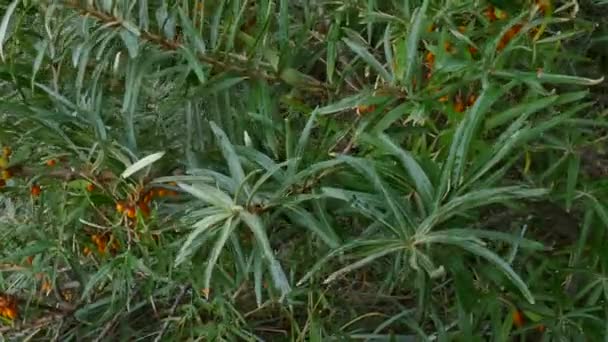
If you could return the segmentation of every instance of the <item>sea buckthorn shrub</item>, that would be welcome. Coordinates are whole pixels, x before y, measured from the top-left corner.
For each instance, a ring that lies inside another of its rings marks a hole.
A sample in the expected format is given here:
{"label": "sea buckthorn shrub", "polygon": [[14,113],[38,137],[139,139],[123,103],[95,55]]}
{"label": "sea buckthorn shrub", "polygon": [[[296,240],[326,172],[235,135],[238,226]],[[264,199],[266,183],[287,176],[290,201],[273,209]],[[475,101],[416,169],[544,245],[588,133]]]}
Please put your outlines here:
{"label": "sea buckthorn shrub", "polygon": [[608,227],[606,129],[603,72],[607,71],[605,1],[549,0],[351,0],[201,0],[179,1],[117,0],[3,1],[0,25],[0,233],[0,334],[7,339],[62,340],[290,341],[369,340],[600,340],[606,337],[605,242]]}

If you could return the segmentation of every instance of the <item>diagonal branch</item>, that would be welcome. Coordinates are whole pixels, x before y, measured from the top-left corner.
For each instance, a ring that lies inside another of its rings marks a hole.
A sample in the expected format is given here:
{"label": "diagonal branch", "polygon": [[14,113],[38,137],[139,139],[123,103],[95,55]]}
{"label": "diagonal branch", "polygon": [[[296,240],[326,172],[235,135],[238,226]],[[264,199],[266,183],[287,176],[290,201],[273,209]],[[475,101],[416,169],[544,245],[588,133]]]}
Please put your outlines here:
{"label": "diagonal branch", "polygon": [[[248,60],[244,58],[238,60],[233,57],[231,62],[225,62],[218,58],[208,54],[198,53],[197,56],[200,61],[214,68],[224,71],[230,71],[250,78],[263,79],[273,83],[282,81],[281,77],[273,70],[255,70],[247,66]],[[75,10],[80,14],[95,19],[108,26],[124,26],[125,20],[83,4],[79,1],[75,0],[71,0],[64,3],[65,7]],[[166,51],[177,51],[185,46],[177,40],[170,40],[149,31],[140,29],[140,38],[151,43]],[[323,83],[321,88],[328,88]]]}

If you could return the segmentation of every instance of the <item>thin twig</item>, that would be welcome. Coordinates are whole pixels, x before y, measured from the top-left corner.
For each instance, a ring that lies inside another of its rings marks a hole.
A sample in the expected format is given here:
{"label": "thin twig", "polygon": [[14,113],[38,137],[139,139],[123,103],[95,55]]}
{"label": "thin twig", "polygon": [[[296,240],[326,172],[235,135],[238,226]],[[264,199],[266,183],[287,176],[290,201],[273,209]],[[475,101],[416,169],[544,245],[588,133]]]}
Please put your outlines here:
{"label": "thin twig", "polygon": [[182,286],[180,291],[173,304],[171,308],[168,316],[167,319],[163,325],[162,329],[154,340],[154,342],[159,342],[165,333],[168,328],[170,322],[169,318],[174,315],[175,312],[179,304],[188,290],[191,288],[191,285],[184,285],[186,286]]}

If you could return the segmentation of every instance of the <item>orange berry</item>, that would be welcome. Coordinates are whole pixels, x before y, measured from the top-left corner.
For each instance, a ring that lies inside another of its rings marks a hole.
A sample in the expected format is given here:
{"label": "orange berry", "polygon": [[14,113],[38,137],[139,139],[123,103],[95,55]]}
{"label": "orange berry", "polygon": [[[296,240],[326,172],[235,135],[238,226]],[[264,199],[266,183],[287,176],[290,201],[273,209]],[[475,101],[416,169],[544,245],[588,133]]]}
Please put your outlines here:
{"label": "orange berry", "polygon": [[159,189],[157,193],[158,195],[158,197],[165,197],[167,194],[167,190],[163,189]]}
{"label": "orange berry", "polygon": [[497,18],[495,12],[495,8],[492,6],[490,6],[484,10],[484,14],[489,21],[492,22],[497,20]]}
{"label": "orange berry", "polygon": [[13,320],[17,317],[17,313],[16,308],[6,308],[5,310],[5,314],[4,314],[8,319]]}
{"label": "orange berry", "polygon": [[136,210],[133,206],[129,206],[126,211],[127,215],[127,217],[131,218],[135,218],[136,216]]}
{"label": "orange berry", "polygon": [[475,102],[477,98],[476,97],[474,94],[470,94],[472,95],[469,95],[467,102],[467,106],[472,106]]}
{"label": "orange berry", "polygon": [[42,190],[40,186],[36,184],[35,184],[31,186],[30,192],[33,197],[39,197],[41,193]]}
{"label": "orange berry", "polygon": [[42,285],[41,287],[41,291],[47,295],[47,297],[50,293],[52,289],[52,286],[50,282],[51,281],[45,280]]}
{"label": "orange berry", "polygon": [[11,156],[12,155],[12,151],[10,147],[8,146],[4,146],[2,150],[2,155],[7,158]]}
{"label": "orange berry", "polygon": [[13,175],[11,171],[9,170],[2,170],[1,173],[1,179],[3,180],[7,180],[11,179]]}
{"label": "orange berry", "polygon": [[86,257],[87,256],[91,254],[91,250],[90,248],[85,246],[83,249],[83,253]]}
{"label": "orange berry", "polygon": [[106,249],[107,239],[107,237],[102,235],[96,234],[95,234],[91,236],[91,239],[95,244],[99,253],[104,254]]}
{"label": "orange berry", "polygon": [[446,41],[445,43],[444,41],[444,50],[449,53],[452,53],[454,50],[452,44],[450,42]]}
{"label": "orange berry", "polygon": [[434,64],[435,60],[435,57],[433,53],[429,51],[425,56],[425,61],[428,68],[432,68]]}
{"label": "orange berry", "polygon": [[478,50],[477,48],[473,46],[469,46],[468,48],[468,52],[469,51],[471,55],[473,55],[477,54]]}
{"label": "orange berry", "polygon": [[465,108],[465,106],[460,96],[457,96],[456,99],[454,106],[454,111],[458,113],[460,113],[464,112]]}
{"label": "orange berry", "polygon": [[92,183],[88,183],[86,187],[86,190],[89,192],[93,192],[95,189],[95,185]]}
{"label": "orange berry", "polygon": [[518,310],[514,310],[516,311],[513,311],[512,316],[513,323],[517,328],[521,328],[524,324],[524,318],[522,312]]}
{"label": "orange berry", "polygon": [[50,159],[46,161],[46,165],[50,167],[51,167],[55,166],[57,162],[56,161],[55,159]]}
{"label": "orange berry", "polygon": [[458,31],[461,33],[465,33],[467,28],[466,26],[462,25],[460,26],[458,26]]}
{"label": "orange berry", "polygon": [[28,264],[31,265],[33,264],[33,261],[34,257],[32,256],[28,256],[27,259],[26,258]]}
{"label": "orange berry", "polygon": [[125,207],[124,203],[120,202],[117,202],[115,207],[117,212],[119,213],[123,213],[125,211]]}
{"label": "orange berry", "polygon": [[102,241],[101,243],[97,244],[97,248],[98,252],[102,255],[104,255],[106,250],[106,243]]}
{"label": "orange berry", "polygon": [[114,238],[112,241],[111,245],[110,247],[113,253],[114,253],[120,248],[120,244],[118,240]]}
{"label": "orange berry", "polygon": [[139,210],[141,211],[143,216],[145,217],[149,216],[150,212],[150,208],[146,203],[142,202],[138,203]]}
{"label": "orange berry", "polygon": [[356,111],[357,115],[363,115],[374,111],[375,110],[375,106],[373,105],[359,105],[358,107],[357,105]]}

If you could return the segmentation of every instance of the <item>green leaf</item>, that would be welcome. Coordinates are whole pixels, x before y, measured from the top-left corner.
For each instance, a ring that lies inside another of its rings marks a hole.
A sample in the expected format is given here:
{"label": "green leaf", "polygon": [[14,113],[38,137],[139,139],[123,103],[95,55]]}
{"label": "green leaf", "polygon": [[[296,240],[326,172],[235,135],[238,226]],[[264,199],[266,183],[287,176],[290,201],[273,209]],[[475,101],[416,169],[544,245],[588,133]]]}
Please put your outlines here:
{"label": "green leaf", "polygon": [[520,291],[528,301],[530,303],[534,305],[535,301],[534,297],[523,280],[519,276],[509,265],[509,264],[494,253],[486,248],[476,243],[454,236],[449,236],[449,231],[444,232],[438,232],[427,235],[423,238],[424,243],[437,243],[457,246],[489,261],[499,268],[499,270],[503,272]]}
{"label": "green leaf", "polygon": [[544,250],[546,249],[542,243],[535,241],[523,238],[519,236],[498,231],[478,229],[451,229],[440,232],[448,235],[466,238],[475,237],[477,238],[488,239],[492,241],[503,241],[514,245],[516,244],[525,249],[534,250]]}
{"label": "green leaf", "polygon": [[207,265],[204,272],[203,279],[204,288],[209,289],[211,288],[210,284],[213,271],[221,253],[228,239],[238,224],[240,220],[233,220],[233,217],[229,217],[226,221],[224,225],[221,229],[220,234],[215,243],[208,258]]}
{"label": "green leaf", "polygon": [[429,5],[429,0],[424,0],[421,6],[417,10],[412,19],[412,22],[409,28],[410,30],[407,40],[407,55],[406,60],[405,81],[410,93],[412,93],[412,79],[414,75],[414,70],[419,66],[418,59],[418,48],[421,34],[425,20],[426,12]]}
{"label": "green leaf", "polygon": [[365,102],[371,97],[371,93],[368,91],[361,91],[354,95],[350,96],[344,97],[337,102],[318,109],[317,111],[319,115],[323,115],[332,114],[340,112],[347,110],[352,110],[358,105]]}
{"label": "green leaf", "polygon": [[371,67],[387,82],[392,82],[392,78],[390,75],[378,60],[369,52],[367,48],[360,45],[356,42],[347,38],[343,38],[343,40],[350,49],[358,55]]}
{"label": "green leaf", "polygon": [[434,190],[432,185],[424,170],[422,168],[410,153],[397,146],[386,134],[380,134],[377,140],[372,140],[372,142],[395,156],[401,163],[412,180],[417,191],[429,209],[432,204],[432,201],[434,197]]}
{"label": "green leaf", "polygon": [[295,285],[300,286],[310,279],[314,275],[329,261],[338,255],[341,255],[348,251],[359,248],[364,248],[367,250],[379,250],[383,248],[404,248],[402,243],[393,239],[378,239],[376,240],[369,239],[365,240],[357,240],[350,242],[335,249],[319,260],[315,264]]}
{"label": "green leaf", "polygon": [[305,127],[300,135],[293,158],[296,159],[290,165],[287,172],[288,178],[292,178],[296,171],[302,158],[314,125],[316,121],[317,114],[317,110],[314,110],[310,116]]}
{"label": "green leaf", "polygon": [[558,100],[558,96],[550,96],[543,98],[537,99],[532,102],[525,102],[510,108],[505,111],[493,116],[486,121],[485,125],[485,129],[488,130],[496,128],[514,118],[520,119],[522,118],[527,119],[532,114],[546,108]]}
{"label": "green leaf", "polygon": [[608,211],[602,203],[599,202],[597,198],[589,194],[585,194],[591,201],[593,207],[597,215],[600,219],[606,228],[608,229]]}
{"label": "green leaf", "polygon": [[441,222],[443,222],[452,217],[465,211],[470,209],[495,203],[502,203],[506,201],[515,199],[534,198],[540,197],[546,195],[549,191],[545,189],[531,189],[520,186],[512,186],[508,187],[492,188],[474,191],[470,191],[460,196],[453,198],[445,204],[439,207],[420,224],[417,229],[420,235],[426,235],[431,229]]}
{"label": "green leaf", "polygon": [[137,36],[130,31],[125,29],[122,29],[119,34],[127,49],[130,57],[133,58],[137,57],[139,50],[139,40]]}
{"label": "green leaf", "polygon": [[174,263],[176,267],[177,266],[184,262],[189,256],[196,252],[196,248],[198,244],[196,243],[199,236],[205,233],[206,231],[215,226],[222,221],[226,220],[233,214],[221,213],[216,214],[212,215],[206,217],[194,225],[195,230],[189,234],[186,240],[180,249]]}
{"label": "green leaf", "polygon": [[383,196],[394,217],[397,221],[399,225],[399,229],[396,233],[401,237],[407,236],[407,232],[412,230],[413,225],[406,213],[405,209],[396,198],[395,194],[386,187],[384,182],[377,173],[372,164],[370,166],[370,161],[343,155],[337,158],[344,161],[359,171],[370,180],[374,186]]}
{"label": "green leaf", "polygon": [[215,188],[208,185],[202,183],[198,183],[194,186],[187,185],[182,183],[178,183],[178,186],[182,189],[206,203],[211,204],[217,207],[222,208],[228,211],[231,211],[233,206],[231,197]]}
{"label": "green leaf", "polygon": [[161,159],[165,154],[165,152],[158,152],[147,156],[139,160],[125,169],[121,175],[122,178],[127,178],[139,171],[149,166],[155,162]]}
{"label": "green leaf", "polygon": [[288,294],[291,290],[290,286],[284,271],[279,262],[276,260],[263,224],[259,216],[244,211],[240,211],[240,216],[253,233],[265,259],[269,266],[275,287],[281,291],[282,297]]}
{"label": "green leaf", "polygon": [[301,208],[297,207],[288,207],[289,212],[288,215],[290,219],[301,226],[310,230],[321,238],[329,247],[333,248],[337,248],[340,244],[341,241],[333,229],[325,225],[323,225],[317,220],[307,211]]}
{"label": "green leaf", "polygon": [[456,137],[454,141],[458,142],[454,157],[454,166],[452,172],[452,181],[456,184],[460,184],[464,181],[463,177],[465,168],[468,162],[468,156],[470,152],[472,142],[480,124],[483,120],[485,114],[491,106],[506,89],[511,87],[507,86],[500,90],[493,88],[487,88],[482,91],[475,103],[470,109],[467,114],[466,119],[461,122],[456,133]]}
{"label": "green leaf", "polygon": [[16,7],[20,2],[20,0],[14,0],[6,9],[6,11],[0,24],[0,59],[5,63],[4,48],[4,44],[7,38],[7,33],[10,20],[13,13]]}
{"label": "green leaf", "polygon": [[242,183],[245,181],[245,175],[242,167],[238,157],[233,146],[224,132],[219,126],[213,122],[210,122],[210,126],[218,141],[223,155],[228,164],[231,175],[237,183],[242,184],[242,185],[246,195],[250,193],[248,185]]}
{"label": "green leaf", "polygon": [[195,54],[189,47],[185,46],[181,46],[179,51],[181,51],[183,55],[186,59],[191,68],[194,72],[198,79],[200,83],[204,84],[206,81],[206,77],[200,61]]}
{"label": "green leaf", "polygon": [[367,256],[332,273],[324,280],[323,284],[328,284],[334,281],[341,276],[352,271],[365,266],[380,258],[406,248],[404,244],[399,244],[395,245],[394,243],[390,245],[381,246],[376,249],[368,250],[366,252]]}
{"label": "green leaf", "polygon": [[562,84],[567,84],[591,86],[603,83],[604,77],[593,79],[575,76],[538,72],[530,72],[507,70],[497,70],[492,72],[492,74],[500,77],[518,80],[521,81],[532,81],[541,83]]}
{"label": "green leaf", "polygon": [[181,24],[188,39],[194,46],[193,50],[197,53],[205,53],[206,50],[204,42],[197,31],[192,24],[192,22],[184,12],[182,8],[178,7],[178,12],[180,19]]}

